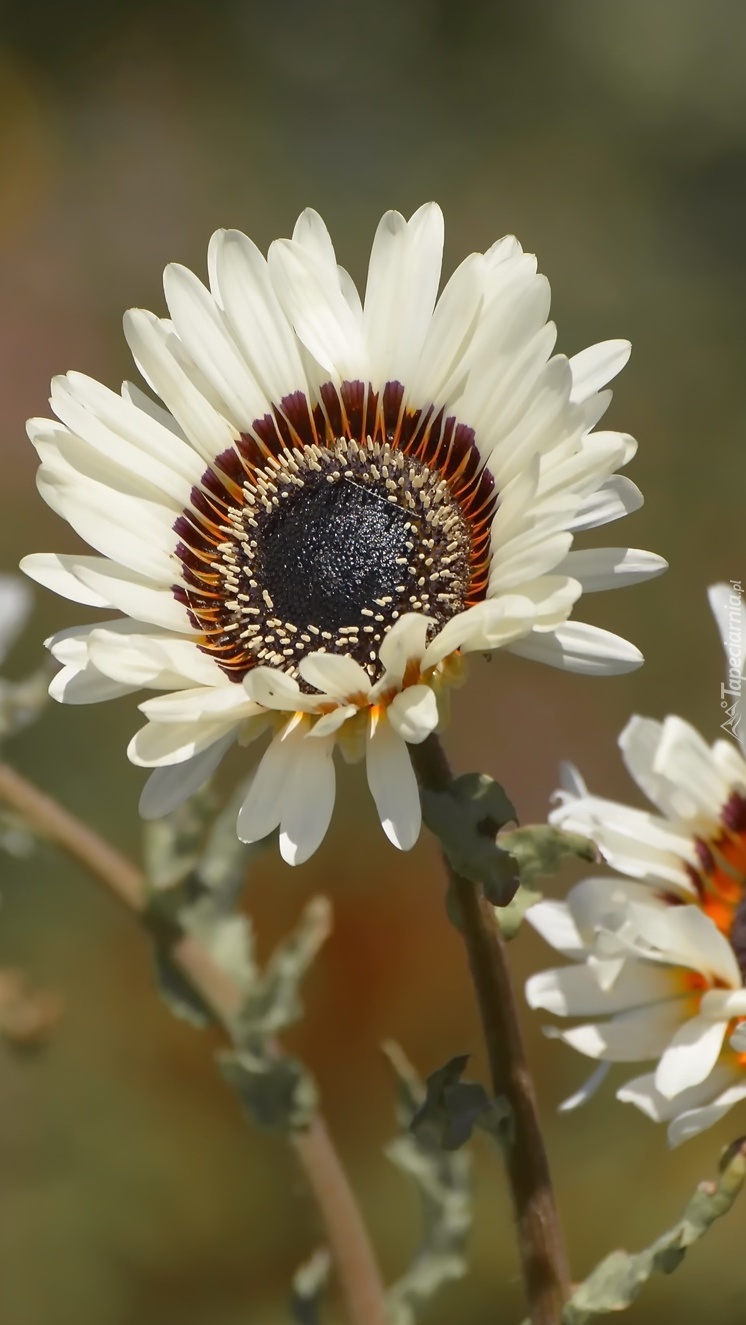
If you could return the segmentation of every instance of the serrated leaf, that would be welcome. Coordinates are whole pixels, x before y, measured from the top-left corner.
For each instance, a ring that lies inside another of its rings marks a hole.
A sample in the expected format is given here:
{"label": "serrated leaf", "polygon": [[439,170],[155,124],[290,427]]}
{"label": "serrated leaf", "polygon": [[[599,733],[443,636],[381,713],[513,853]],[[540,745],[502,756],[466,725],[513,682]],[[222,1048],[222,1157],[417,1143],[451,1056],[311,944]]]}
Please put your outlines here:
{"label": "serrated leaf", "polygon": [[203,1028],[211,1023],[214,1019],[210,1010],[172,960],[167,946],[157,942],[153,946],[153,956],[158,990],[173,1015],[197,1028]]}
{"label": "serrated leaf", "polygon": [[479,1125],[495,1136],[500,1136],[509,1115],[506,1105],[491,1098],[481,1083],[460,1080],[468,1061],[467,1054],[454,1057],[426,1078],[424,1097],[410,1123],[412,1133],[429,1145],[448,1151],[459,1149],[471,1138],[475,1126]]}
{"label": "serrated leaf", "polygon": [[444,1151],[431,1135],[414,1135],[410,1129],[413,1117],[426,1099],[426,1088],[397,1044],[389,1043],[383,1048],[396,1073],[398,1090],[397,1117],[404,1132],[386,1148],[387,1157],[410,1177],[418,1191],[422,1205],[423,1225],[422,1241],[408,1270],[392,1287],[387,1295],[387,1304],[391,1325],[413,1325],[425,1305],[443,1285],[465,1275],[467,1266],[463,1251],[471,1223],[470,1158],[466,1151]]}
{"label": "serrated leaf", "polygon": [[312,900],[305,908],[295,932],[278,946],[271,958],[265,971],[248,992],[237,1019],[237,1037],[240,1042],[269,1037],[297,1021],[302,1013],[299,989],[301,981],[331,930],[331,907],[328,899],[321,897]]}
{"label": "serrated leaf", "polygon": [[299,1325],[319,1325],[319,1309],[321,1296],[328,1280],[331,1267],[331,1256],[326,1248],[320,1248],[298,1269],[293,1279],[291,1302],[290,1306],[292,1319]]}
{"label": "serrated leaf", "polygon": [[196,869],[200,859],[207,823],[214,809],[214,800],[209,788],[203,790],[160,819],[146,821],[143,828],[143,852],[145,872],[153,888],[157,891],[172,888],[184,882]]}
{"label": "serrated leaf", "polygon": [[576,1290],[562,1314],[562,1325],[583,1325],[601,1315],[624,1310],[636,1300],[645,1284],[654,1272],[672,1273],[681,1262],[688,1248],[704,1234],[713,1222],[727,1213],[741,1190],[746,1176],[746,1142],[742,1139],[730,1146],[722,1158],[717,1181],[701,1184],[688,1204],[680,1221],[642,1253],[632,1254],[621,1251],[613,1251]]}
{"label": "serrated leaf", "polygon": [[594,843],[582,836],[565,832],[546,824],[527,826],[500,834],[499,843],[517,860],[522,884],[530,884],[534,879],[556,874],[566,858],[574,857],[591,862],[598,862],[598,851]]}
{"label": "serrated leaf", "polygon": [[515,809],[500,784],[483,774],[466,774],[454,780],[446,791],[438,792],[422,789],[421,794],[424,820],[430,830],[437,836],[454,871],[475,884],[481,885],[488,899],[496,906],[506,905],[514,895],[519,883],[518,866],[508,851],[496,839],[499,829],[516,818]]}
{"label": "serrated leaf", "polygon": [[318,1097],[314,1081],[302,1064],[289,1056],[273,1054],[265,1045],[258,1043],[253,1051],[247,1048],[237,1052],[223,1051],[217,1055],[221,1074],[237,1091],[246,1112],[253,1122],[262,1128],[286,1133],[302,1130],[308,1125],[317,1107]]}
{"label": "serrated leaf", "polygon": [[250,782],[250,778],[240,783],[211,826],[197,870],[200,881],[227,904],[232,903],[244,888],[250,864],[255,857],[261,853],[275,833],[257,843],[247,844],[240,841],[236,831],[236,820]]}

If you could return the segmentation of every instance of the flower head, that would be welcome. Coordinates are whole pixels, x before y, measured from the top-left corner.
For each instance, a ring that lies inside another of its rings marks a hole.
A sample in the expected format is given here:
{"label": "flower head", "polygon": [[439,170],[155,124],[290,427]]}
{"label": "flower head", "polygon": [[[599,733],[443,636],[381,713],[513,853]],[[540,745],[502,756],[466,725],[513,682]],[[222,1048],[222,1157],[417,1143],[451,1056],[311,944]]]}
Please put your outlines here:
{"label": "flower head", "polygon": [[[572,770],[550,819],[555,825],[590,837],[621,877],[590,879],[572,889],[566,903],[545,901],[530,909],[527,917],[546,940],[575,964],[530,977],[526,990],[529,1003],[559,1015],[585,1019],[568,1030],[554,1033],[582,1053],[606,1063],[657,1061],[654,1071],[627,1082],[616,1094],[659,1121],[667,1121],[669,1140],[673,1146],[711,1125],[746,1094],[746,762],[730,741],[718,741],[711,747],[682,719],[670,716],[662,723],[634,717],[619,739],[627,769],[655,806],[653,813],[592,797]],[[583,1102],[602,1080],[603,1069],[565,1107]]]}
{"label": "flower head", "polygon": [[267,261],[245,235],[220,230],[208,249],[209,289],[182,266],[165,269],[169,321],[137,309],[125,315],[125,332],[141,373],[162,404],[127,383],[119,396],[77,372],[53,381],[51,404],[60,422],[32,419],[28,430],[41,458],[39,491],[101,556],[30,556],[22,566],[32,577],[76,601],[125,613],[124,618],[61,633],[49,645],[63,666],[52,686],[56,699],[87,703],[144,687],[169,692],[141,704],[148,722],[128,747],[133,762],[155,769],[140,802],[144,815],[161,815],[205,781],[231,743],[271,736],[238,819],[239,836],[253,842],[279,825],[281,852],[293,864],[308,857],[325,834],[334,803],[334,747],[351,760],[366,758],[368,782],[387,836],[404,849],[417,839],[421,809],[406,743],[420,742],[439,724],[442,689],[459,676],[463,655],[505,647],[556,666],[589,673],[625,671],[642,661],[636,648],[609,633],[568,619],[580,592],[629,583],[664,569],[661,558],[628,549],[570,551],[575,533],[616,519],[641,504],[639,491],[615,471],[635,453],[632,438],[616,432],[593,432],[611,397],[603,388],[627,361],[627,342],[607,341],[569,360],[553,353],[548,284],[512,237],[464,260],[438,297],[443,239],[442,213],[430,203],[409,219],[387,212],[375,235],[363,302],[337,259],[327,230],[316,212],[302,213],[292,238],[272,244]]}

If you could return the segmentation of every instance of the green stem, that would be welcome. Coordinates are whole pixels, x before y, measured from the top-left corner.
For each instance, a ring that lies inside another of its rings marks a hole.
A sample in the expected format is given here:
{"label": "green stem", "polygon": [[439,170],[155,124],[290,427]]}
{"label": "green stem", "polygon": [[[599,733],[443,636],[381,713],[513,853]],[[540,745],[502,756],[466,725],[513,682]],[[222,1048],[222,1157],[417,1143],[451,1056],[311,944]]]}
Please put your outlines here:
{"label": "green stem", "polygon": [[[555,1202],[550,1173],[508,965],[505,945],[492,908],[479,888],[455,872],[444,855],[444,860],[458,906],[487,1050],[494,1094],[507,1100],[511,1109],[513,1132],[505,1156],[515,1215],[518,1244],[532,1325],[559,1325],[562,1309],[570,1294],[570,1277],[562,1231]],[[453,777],[439,738],[433,733],[424,743],[408,747],[422,788],[437,792],[448,791]]]}

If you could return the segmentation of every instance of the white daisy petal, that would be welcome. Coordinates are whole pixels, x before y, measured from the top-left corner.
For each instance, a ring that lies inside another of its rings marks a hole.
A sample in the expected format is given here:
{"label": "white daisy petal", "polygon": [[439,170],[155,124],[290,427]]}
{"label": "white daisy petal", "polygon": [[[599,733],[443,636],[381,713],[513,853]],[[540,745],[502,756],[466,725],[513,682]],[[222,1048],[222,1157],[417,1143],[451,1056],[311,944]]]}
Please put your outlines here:
{"label": "white daisy petal", "polygon": [[590,1075],[579,1089],[564,1100],[559,1106],[560,1112],[567,1112],[572,1111],[586,1103],[598,1090],[609,1073],[611,1065],[603,1061]]}
{"label": "white daisy petal", "polygon": [[661,1055],[655,1075],[655,1086],[663,1096],[671,1098],[685,1089],[698,1084],[706,1079],[717,1061],[723,1044],[727,1023],[712,1022],[703,1017],[693,1017],[678,1029]]}
{"label": "white daisy petal", "polygon": [[270,743],[257,768],[238,816],[237,825],[238,838],[245,842],[259,841],[280,825],[283,809],[283,796],[287,781],[291,777],[294,763],[300,751],[304,732],[298,718],[294,716]]}
{"label": "white daisy petal", "polygon": [[321,739],[304,742],[297,752],[284,790],[279,843],[282,857],[290,865],[302,864],[315,852],[325,835],[331,819],[335,797],[335,772],[333,759],[334,735]]}
{"label": "white daisy petal", "polygon": [[585,496],[578,507],[577,513],[567,527],[574,532],[580,532],[601,526],[614,521],[639,509],[643,504],[643,496],[639,489],[630,479],[623,475],[613,474],[597,490]]}
{"label": "white daisy petal", "polygon": [[384,831],[392,844],[402,850],[410,850],[417,840],[421,825],[421,807],[417,783],[405,742],[382,715],[372,721],[366,748],[366,768],[368,784]]}
{"label": "white daisy petal", "polygon": [[139,811],[142,817],[147,820],[159,818],[169,814],[186,800],[197,793],[211,777],[235,740],[235,733],[231,731],[190,759],[182,763],[158,767],[151,773],[140,796]]}
{"label": "white daisy petal", "polygon": [[594,394],[616,376],[624,368],[630,357],[631,345],[627,340],[609,340],[589,347],[576,355],[570,361],[572,376],[572,395],[574,400],[582,401]]}
{"label": "white daisy petal", "polygon": [[673,1148],[717,1123],[738,1103],[746,1097],[746,1081],[729,1088],[709,1104],[701,1108],[688,1110],[678,1115],[671,1123],[668,1130],[669,1145]]}
{"label": "white daisy petal", "polygon": [[329,269],[312,253],[292,241],[278,240],[270,248],[268,261],[273,282],[280,301],[300,340],[328,373],[341,380],[354,380],[369,377],[368,356],[361,330],[354,314],[344,297],[335,271],[334,279],[330,279]]}
{"label": "white daisy petal", "polygon": [[223,230],[214,235],[210,246],[214,253],[215,287],[214,292],[224,310],[234,337],[268,399],[277,402],[293,392],[307,388],[296,340],[277,299],[264,258],[248,237],[235,230]]}
{"label": "white daisy petal", "polygon": [[269,709],[295,711],[314,711],[319,700],[303,694],[294,678],[287,674],[268,667],[258,667],[248,673],[244,681],[244,687],[251,700]]}
{"label": "white daisy petal", "polygon": [[625,586],[660,574],[667,569],[668,563],[661,557],[651,553],[635,549],[617,548],[607,548],[584,551],[571,551],[557,568],[558,574],[567,574],[581,583],[583,592],[591,592]]}
{"label": "white daisy petal", "polygon": [[89,664],[82,667],[70,666],[63,666],[52,680],[49,687],[49,695],[59,702],[76,705],[98,703],[128,694],[140,687],[136,684],[119,683],[102,674],[95,666]]}
{"label": "white daisy petal", "polygon": [[85,584],[79,579],[75,569],[76,563],[80,561],[106,565],[107,563],[98,558],[81,558],[42,553],[29,555],[21,560],[20,567],[32,580],[73,601],[96,607],[109,607],[114,606],[103,595]]}
{"label": "white daisy petal", "polygon": [[618,675],[634,670],[642,664],[644,658],[636,647],[622,638],[602,629],[581,622],[569,621],[551,634],[532,633],[517,643],[507,645],[510,651],[520,656],[583,675]]}
{"label": "white daisy petal", "polygon": [[370,680],[363,668],[353,659],[344,655],[328,653],[312,653],[303,659],[299,665],[299,672],[304,681],[327,694],[344,698],[358,696],[366,697],[370,689]]}
{"label": "white daisy petal", "polygon": [[665,1049],[681,1021],[680,999],[673,999],[669,1001],[620,1013],[606,1022],[579,1026],[560,1033],[559,1037],[583,1054],[613,1062],[635,1062],[659,1056]]}
{"label": "white daisy petal", "polygon": [[439,717],[436,696],[429,686],[420,685],[410,687],[396,695],[388,709],[388,721],[401,738],[410,743],[420,743],[437,728]]}

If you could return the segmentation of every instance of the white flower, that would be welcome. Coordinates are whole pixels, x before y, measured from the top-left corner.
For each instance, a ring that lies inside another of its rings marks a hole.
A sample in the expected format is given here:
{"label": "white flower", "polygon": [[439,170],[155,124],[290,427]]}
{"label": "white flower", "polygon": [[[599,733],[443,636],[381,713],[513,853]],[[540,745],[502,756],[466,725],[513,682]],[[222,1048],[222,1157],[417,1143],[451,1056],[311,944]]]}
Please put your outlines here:
{"label": "white flower", "polygon": [[387,212],[375,235],[364,301],[337,261],[328,232],[316,212],[302,213],[291,239],[274,242],[266,261],[249,239],[237,231],[218,231],[208,251],[209,291],[184,267],[169,266],[164,276],[170,321],[133,309],[124,326],[138,368],[163,405],[126,383],[120,396],[77,372],[53,381],[51,403],[60,422],[32,419],[28,430],[42,460],[37,483],[44,498],[101,556],[27,556],[22,567],[32,577],[78,602],[125,613],[125,618],[68,630],[49,643],[63,667],[52,686],[56,699],[88,703],[144,687],[170,692],[141,704],[148,722],[128,747],[132,761],[155,769],[140,803],[145,816],[162,815],[205,781],[235,738],[245,744],[272,734],[237,823],[241,838],[253,842],[279,825],[282,855],[293,864],[308,858],[323,837],[334,805],[334,746],[351,761],[365,756],[370,788],[386,833],[399,848],[411,848],[420,829],[420,805],[406,744],[423,741],[438,724],[440,690],[459,675],[463,654],[501,648],[589,675],[630,670],[642,659],[626,640],[568,618],[580,592],[614,587],[658,573],[666,564],[655,555],[622,548],[571,552],[574,535],[634,511],[642,501],[636,486],[615,472],[635,454],[630,436],[593,430],[611,399],[603,387],[627,362],[629,344],[610,340],[569,359],[553,353],[548,284],[512,237],[464,260],[438,297],[443,239],[442,213],[431,203],[410,218]]}
{"label": "white flower", "polygon": [[[611,865],[627,877],[590,879],[571,890],[566,903],[543,901],[528,911],[528,918],[543,938],[575,964],[532,976],[525,987],[529,1004],[563,1016],[588,1019],[564,1032],[551,1031],[580,1052],[605,1063],[658,1061],[653,1072],[629,1081],[616,1094],[657,1120],[669,1122],[668,1137],[673,1146],[713,1124],[746,1095],[746,1073],[742,1057],[746,1044],[746,763],[731,742],[718,741],[710,748],[693,728],[676,716],[661,723],[635,717],[620,736],[620,745],[627,768],[658,812],[637,810],[589,795],[574,770],[568,770],[559,806],[549,817],[556,826],[591,837]],[[601,1070],[564,1107],[582,1103],[600,1084]]]}

